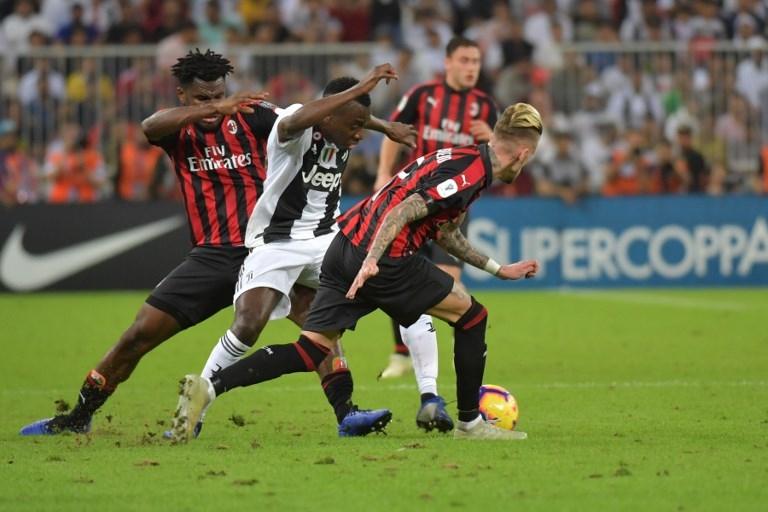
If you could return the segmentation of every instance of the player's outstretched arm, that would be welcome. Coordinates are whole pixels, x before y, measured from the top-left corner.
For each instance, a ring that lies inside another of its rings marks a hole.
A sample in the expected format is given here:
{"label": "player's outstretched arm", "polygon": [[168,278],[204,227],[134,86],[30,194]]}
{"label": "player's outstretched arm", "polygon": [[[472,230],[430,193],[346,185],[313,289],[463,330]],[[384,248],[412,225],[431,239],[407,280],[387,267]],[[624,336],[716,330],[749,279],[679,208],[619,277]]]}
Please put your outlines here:
{"label": "player's outstretched arm", "polygon": [[399,144],[405,145],[412,149],[416,148],[416,138],[418,133],[412,125],[394,121],[392,122],[383,120],[375,116],[371,115],[365,126],[366,129],[380,132],[387,136],[387,138]]}
{"label": "player's outstretched arm", "polygon": [[389,138],[382,139],[380,150],[379,161],[377,169],[377,175],[373,190],[377,190],[384,186],[394,175],[395,167],[402,146]]}
{"label": "player's outstretched arm", "polygon": [[305,104],[294,113],[281,119],[277,126],[278,132],[278,138],[280,142],[287,142],[305,130],[319,123],[335,110],[350,101],[373,90],[382,79],[387,81],[399,78],[391,64],[383,64],[375,67],[357,84],[342,92],[311,101]]}
{"label": "player's outstretched arm", "polygon": [[218,114],[229,115],[239,112],[246,113],[254,113],[252,106],[257,101],[264,100],[269,94],[265,92],[242,92],[220,100],[206,102],[202,104],[183,106],[165,109],[156,112],[142,121],[141,126],[148,140],[157,141],[180,130],[187,125]]}
{"label": "player's outstretched arm", "polygon": [[355,279],[349,289],[346,297],[353,300],[357,292],[370,277],[375,276],[378,272],[377,263],[390,245],[406,225],[427,216],[428,208],[424,199],[418,194],[412,194],[401,203],[393,208],[383,219],[381,225],[376,234],[366,257]]}
{"label": "player's outstretched arm", "polygon": [[465,262],[500,278],[514,280],[522,278],[530,278],[536,275],[539,267],[538,262],[534,260],[527,260],[505,265],[500,265],[488,256],[480,252],[472,246],[460,230],[461,219],[441,226],[441,235],[437,241],[440,246],[451,254]]}

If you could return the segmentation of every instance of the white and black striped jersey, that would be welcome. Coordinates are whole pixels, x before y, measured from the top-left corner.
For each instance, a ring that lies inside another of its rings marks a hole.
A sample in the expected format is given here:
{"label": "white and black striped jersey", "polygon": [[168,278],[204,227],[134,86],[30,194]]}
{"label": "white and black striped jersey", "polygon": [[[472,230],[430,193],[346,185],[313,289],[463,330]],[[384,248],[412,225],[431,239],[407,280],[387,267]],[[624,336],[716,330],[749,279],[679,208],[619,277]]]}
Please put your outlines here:
{"label": "white and black striped jersey", "polygon": [[277,126],[282,119],[298,110],[303,105],[295,104],[278,112],[278,116],[269,135],[267,143],[267,172],[261,196],[249,219],[246,235],[246,246],[255,247],[278,240],[296,239],[303,240],[338,231],[335,220],[338,215],[341,192],[341,177],[349,156],[349,149],[343,150],[324,138],[318,128],[309,128],[289,141],[279,143]]}

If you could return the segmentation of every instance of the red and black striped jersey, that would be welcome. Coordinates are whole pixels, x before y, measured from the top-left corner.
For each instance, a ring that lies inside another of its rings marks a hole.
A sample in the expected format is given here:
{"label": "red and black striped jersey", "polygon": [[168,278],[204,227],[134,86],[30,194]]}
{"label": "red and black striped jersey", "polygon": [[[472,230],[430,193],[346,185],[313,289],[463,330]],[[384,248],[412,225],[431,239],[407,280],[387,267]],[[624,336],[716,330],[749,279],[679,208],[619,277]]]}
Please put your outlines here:
{"label": "red and black striped jersey", "polygon": [[390,116],[390,120],[414,125],[418,132],[417,145],[410,156],[409,161],[442,148],[480,143],[470,133],[471,120],[484,120],[492,129],[497,120],[498,113],[496,104],[488,95],[478,89],[456,90],[449,87],[445,81],[433,81],[414,86],[401,100],[396,109]]}
{"label": "red and black striped jersey", "polygon": [[162,147],[171,158],[180,184],[192,241],[195,246],[243,246],[248,220],[261,194],[266,173],[266,141],[277,117],[275,106],[266,102],[260,102],[254,106],[254,114],[240,113],[224,116],[218,130],[207,132],[194,123],[152,144]]}
{"label": "red and black striped jersey", "polygon": [[410,256],[430,239],[435,239],[441,224],[457,219],[493,180],[492,167],[487,144],[441,149],[426,156],[420,157],[393,177],[382,189],[359,203],[338,218],[338,223],[345,236],[356,246],[368,252],[378,229],[389,212],[412,194],[421,194],[428,206],[428,215],[405,226],[392,243],[385,254],[393,258]]}

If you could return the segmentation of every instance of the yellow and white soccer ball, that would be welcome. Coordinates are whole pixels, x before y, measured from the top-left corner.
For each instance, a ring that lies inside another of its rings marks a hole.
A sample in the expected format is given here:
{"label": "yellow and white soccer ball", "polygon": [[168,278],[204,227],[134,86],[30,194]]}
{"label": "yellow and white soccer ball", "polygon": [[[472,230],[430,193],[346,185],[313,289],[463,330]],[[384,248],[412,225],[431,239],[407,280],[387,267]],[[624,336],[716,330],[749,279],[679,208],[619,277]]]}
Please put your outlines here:
{"label": "yellow and white soccer ball", "polygon": [[487,384],[480,387],[479,394],[479,409],[480,413],[484,419],[498,427],[513,431],[517,424],[519,416],[519,409],[515,397],[506,389],[500,386]]}

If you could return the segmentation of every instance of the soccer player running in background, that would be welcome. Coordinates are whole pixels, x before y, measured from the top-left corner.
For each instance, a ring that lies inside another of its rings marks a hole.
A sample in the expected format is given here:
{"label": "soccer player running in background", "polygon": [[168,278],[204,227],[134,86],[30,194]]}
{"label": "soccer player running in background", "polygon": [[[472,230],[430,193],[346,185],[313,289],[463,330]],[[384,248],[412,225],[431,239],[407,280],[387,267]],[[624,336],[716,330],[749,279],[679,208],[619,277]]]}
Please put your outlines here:
{"label": "soccer player running in background", "polygon": [[[414,86],[401,100],[389,120],[413,124],[418,130],[417,144],[407,162],[443,148],[488,142],[497,119],[497,106],[489,96],[475,87],[479,79],[482,55],[476,42],[462,37],[454,37],[446,47],[444,80],[428,82]],[[437,386],[438,366],[436,333],[433,327],[420,337],[393,323],[395,346],[388,365],[379,376],[383,378],[401,377],[413,367],[421,398],[421,407],[416,418],[417,424],[428,431],[435,427],[441,431],[451,430],[454,424],[445,409],[445,402],[438,394]],[[375,191],[384,186],[399,167],[402,146],[385,138],[382,142]],[[464,263],[435,244],[427,243],[422,250],[427,257],[459,283]],[[425,314],[417,323],[432,326],[432,319]],[[467,218],[460,228],[466,237]],[[437,421],[429,421],[434,416]]]}
{"label": "soccer player running in background", "polygon": [[[256,384],[289,373],[309,371],[312,365],[323,361],[345,329],[353,329],[359,319],[377,309],[381,309],[403,325],[412,325],[424,312],[436,316],[454,326],[454,363],[457,379],[458,424],[453,436],[457,438],[484,439],[519,439],[527,437],[525,433],[501,429],[483,420],[479,413],[478,394],[483,379],[486,351],[485,338],[487,311],[456,282],[418,252],[427,239],[434,239],[451,254],[502,279],[532,278],[538,270],[538,263],[532,259],[502,266],[471,246],[458,228],[469,205],[497,178],[511,184],[535,152],[542,130],[542,120],[537,110],[528,104],[519,103],[507,108],[496,125],[489,143],[444,149],[420,158],[399,172],[386,186],[339,217],[340,232],[335,237],[323,261],[321,283],[298,341],[292,345],[271,345],[270,350],[284,354],[281,358],[268,358],[254,353],[208,379],[189,375],[195,382],[193,393],[179,399],[193,405],[191,421],[217,396],[234,388]],[[304,348],[302,353],[292,348],[298,344]]]}
{"label": "soccer player running in background", "polygon": [[[268,169],[262,195],[249,220],[245,244],[251,249],[243,264],[235,293],[235,319],[213,349],[201,376],[209,379],[238,360],[256,341],[268,320],[286,317],[291,309],[290,292],[296,283],[312,288],[319,287],[320,267],[327,249],[339,229],[336,223],[341,195],[341,179],[352,147],[360,141],[366,128],[380,129],[399,142],[413,144],[415,133],[413,127],[399,123],[388,124],[370,116],[370,93],[381,80],[398,79],[390,64],[378,65],[361,81],[346,76],[327,83],[322,98],[303,105],[295,104],[281,111],[267,142]],[[264,362],[265,368],[280,368],[282,361],[297,358],[304,363],[306,372],[320,368],[322,384],[335,411],[340,436],[362,435],[383,429],[392,418],[389,410],[358,410],[351,402],[353,382],[339,346],[335,345],[336,354],[317,362],[309,354],[318,351],[311,343],[301,342],[279,348],[268,346],[256,351],[254,357]],[[187,441],[198,424],[187,421],[191,414],[185,407],[190,404],[182,399],[174,417],[172,435],[176,441]],[[181,396],[193,394],[199,379],[185,378]]]}
{"label": "soccer player running in background", "polygon": [[[159,111],[142,122],[142,128],[150,142],[163,148],[172,160],[184,199],[185,211],[193,247],[183,262],[166,276],[151,293],[139,310],[134,321],[123,333],[117,342],[87,376],[79,392],[77,403],[70,413],[38,421],[21,428],[21,435],[44,435],[65,432],[85,433],[90,430],[92,416],[110,397],[118,385],[128,379],[142,357],[175,334],[203,321],[231,304],[239,270],[249,250],[244,245],[248,219],[261,193],[265,176],[265,142],[277,117],[274,106],[262,101],[264,94],[242,93],[226,97],[226,77],[234,70],[228,60],[210,50],[190,52],[171,68],[178,82],[177,95],[182,106]],[[298,286],[293,289],[291,319],[300,326],[314,294],[312,290]],[[335,384],[326,389],[328,396],[337,394]]]}

